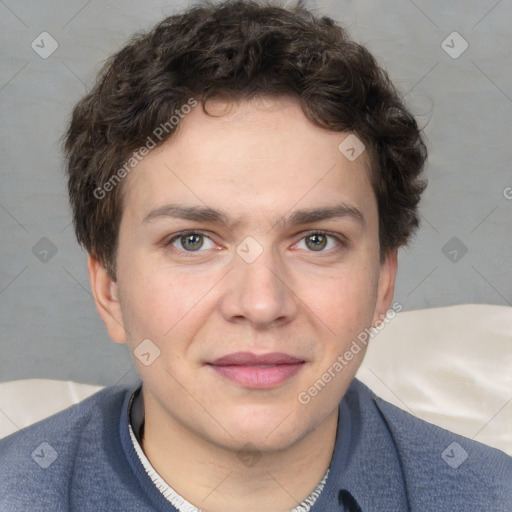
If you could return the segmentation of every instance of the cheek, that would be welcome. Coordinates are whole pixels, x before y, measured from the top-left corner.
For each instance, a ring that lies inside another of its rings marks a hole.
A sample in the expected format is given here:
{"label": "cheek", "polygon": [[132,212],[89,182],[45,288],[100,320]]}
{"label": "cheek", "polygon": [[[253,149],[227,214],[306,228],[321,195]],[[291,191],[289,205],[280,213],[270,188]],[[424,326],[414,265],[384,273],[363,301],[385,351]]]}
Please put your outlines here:
{"label": "cheek", "polygon": [[313,286],[303,286],[303,293],[304,301],[325,323],[329,327],[338,335],[346,333],[354,334],[354,332],[370,325],[377,300],[378,276],[373,266],[359,266],[353,268],[349,268],[341,274],[330,276],[319,281]]}
{"label": "cheek", "polygon": [[169,340],[173,338],[173,346],[177,345],[177,333],[182,331],[184,325],[187,325],[191,336],[193,335],[193,326],[198,323],[198,318],[208,302],[207,292],[214,287],[215,281],[214,276],[193,276],[161,268],[139,265],[134,259],[130,264],[121,269],[119,273],[120,293],[123,317],[129,332],[129,338],[132,344],[138,343],[141,339],[150,338],[158,345],[163,347]]}

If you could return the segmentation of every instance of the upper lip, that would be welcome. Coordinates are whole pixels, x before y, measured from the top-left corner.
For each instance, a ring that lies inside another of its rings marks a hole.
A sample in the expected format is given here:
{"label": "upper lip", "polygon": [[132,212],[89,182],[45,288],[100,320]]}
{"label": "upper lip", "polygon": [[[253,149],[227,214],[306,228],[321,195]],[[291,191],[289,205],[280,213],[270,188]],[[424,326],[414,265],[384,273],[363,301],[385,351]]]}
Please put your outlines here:
{"label": "upper lip", "polygon": [[269,365],[290,364],[304,363],[304,360],[294,357],[285,353],[276,352],[258,355],[248,352],[236,352],[219,358],[207,363],[209,364],[219,366],[226,366],[230,365],[243,366]]}

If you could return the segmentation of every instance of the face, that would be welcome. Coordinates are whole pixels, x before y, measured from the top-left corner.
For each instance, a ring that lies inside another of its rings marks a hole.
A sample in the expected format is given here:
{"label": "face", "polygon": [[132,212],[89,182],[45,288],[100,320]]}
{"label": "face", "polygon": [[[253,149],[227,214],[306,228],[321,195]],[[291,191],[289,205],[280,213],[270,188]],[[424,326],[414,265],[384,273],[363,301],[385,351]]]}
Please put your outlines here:
{"label": "face", "polygon": [[323,130],[307,120],[295,99],[260,99],[234,104],[210,103],[208,117],[199,105],[184,118],[172,139],[146,156],[126,179],[119,237],[116,283],[112,282],[98,263],[90,260],[90,275],[99,309],[114,341],[126,342],[137,356],[133,359],[142,378],[147,409],[158,421],[176,423],[208,442],[235,450],[249,442],[262,451],[287,448],[323,423],[335,411],[363,359],[363,348],[338,372],[331,371],[332,379],[312,396],[308,391],[333,366],[362,331],[386,313],[392,298],[396,266],[396,253],[380,262],[377,206],[370,182],[366,153],[351,162],[337,148],[348,134]]}

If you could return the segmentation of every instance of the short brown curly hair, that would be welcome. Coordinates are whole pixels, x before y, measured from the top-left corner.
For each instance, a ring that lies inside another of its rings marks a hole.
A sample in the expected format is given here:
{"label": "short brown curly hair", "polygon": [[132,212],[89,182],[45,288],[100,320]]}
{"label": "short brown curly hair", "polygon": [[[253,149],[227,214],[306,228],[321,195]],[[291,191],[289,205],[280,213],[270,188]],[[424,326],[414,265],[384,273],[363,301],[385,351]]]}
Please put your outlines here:
{"label": "short brown curly hair", "polygon": [[[344,29],[326,16],[318,17],[305,7],[303,0],[286,9],[270,2],[262,3],[251,0],[229,0],[214,4],[208,0],[181,13],[166,18],[147,33],[135,36],[126,46],[106,62],[93,88],[74,108],[71,121],[64,137],[64,150],[67,162],[68,188],[77,240],[109,271],[114,280],[118,233],[122,212],[122,185],[109,187],[115,174],[146,143],[156,127],[163,125],[193,98],[197,98],[206,114],[205,101],[220,96],[243,101],[259,96],[285,96],[297,98],[305,115],[312,123],[329,130],[354,132],[364,143],[370,155],[372,183],[378,205],[381,258],[391,250],[405,244],[418,225],[417,206],[426,184],[422,172],[427,153],[420,129],[387,75],[368,50],[350,39]],[[172,137],[174,130],[166,130],[165,136],[156,141],[158,146]]]}

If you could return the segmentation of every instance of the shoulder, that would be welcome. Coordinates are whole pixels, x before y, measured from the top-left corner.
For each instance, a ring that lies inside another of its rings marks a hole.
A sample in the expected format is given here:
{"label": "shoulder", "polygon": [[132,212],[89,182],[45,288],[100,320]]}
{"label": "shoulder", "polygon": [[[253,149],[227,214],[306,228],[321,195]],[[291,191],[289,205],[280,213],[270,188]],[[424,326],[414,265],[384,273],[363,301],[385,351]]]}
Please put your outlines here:
{"label": "shoulder", "polygon": [[458,510],[462,503],[503,504],[503,507],[495,510],[512,510],[512,457],[499,450],[459,435],[422,420],[376,396],[369,388],[356,379],[350,387],[351,399],[367,417],[376,416],[380,417],[391,437],[397,453],[403,473],[404,480],[410,496],[423,496],[422,500],[435,501],[439,499],[459,504],[452,510]]}
{"label": "shoulder", "polygon": [[119,410],[129,389],[115,386],[105,388],[76,404],[62,411],[25,428],[5,438],[0,440],[0,456],[4,457],[13,451],[13,447],[29,446],[37,439],[45,438],[57,441],[65,439],[69,443],[78,433],[91,428],[103,418],[111,416]]}
{"label": "shoulder", "polygon": [[[113,443],[118,436],[119,420],[123,405],[134,389],[118,386],[105,388],[85,400],[69,408],[0,440],[0,502],[7,504],[18,502],[26,504],[31,503],[45,503],[48,508],[53,503],[58,511],[57,505],[68,493],[70,481],[77,476],[77,467],[85,462],[98,464],[98,460],[105,455],[104,445]],[[34,496],[34,489],[39,495]],[[24,488],[28,494],[24,496]]]}

